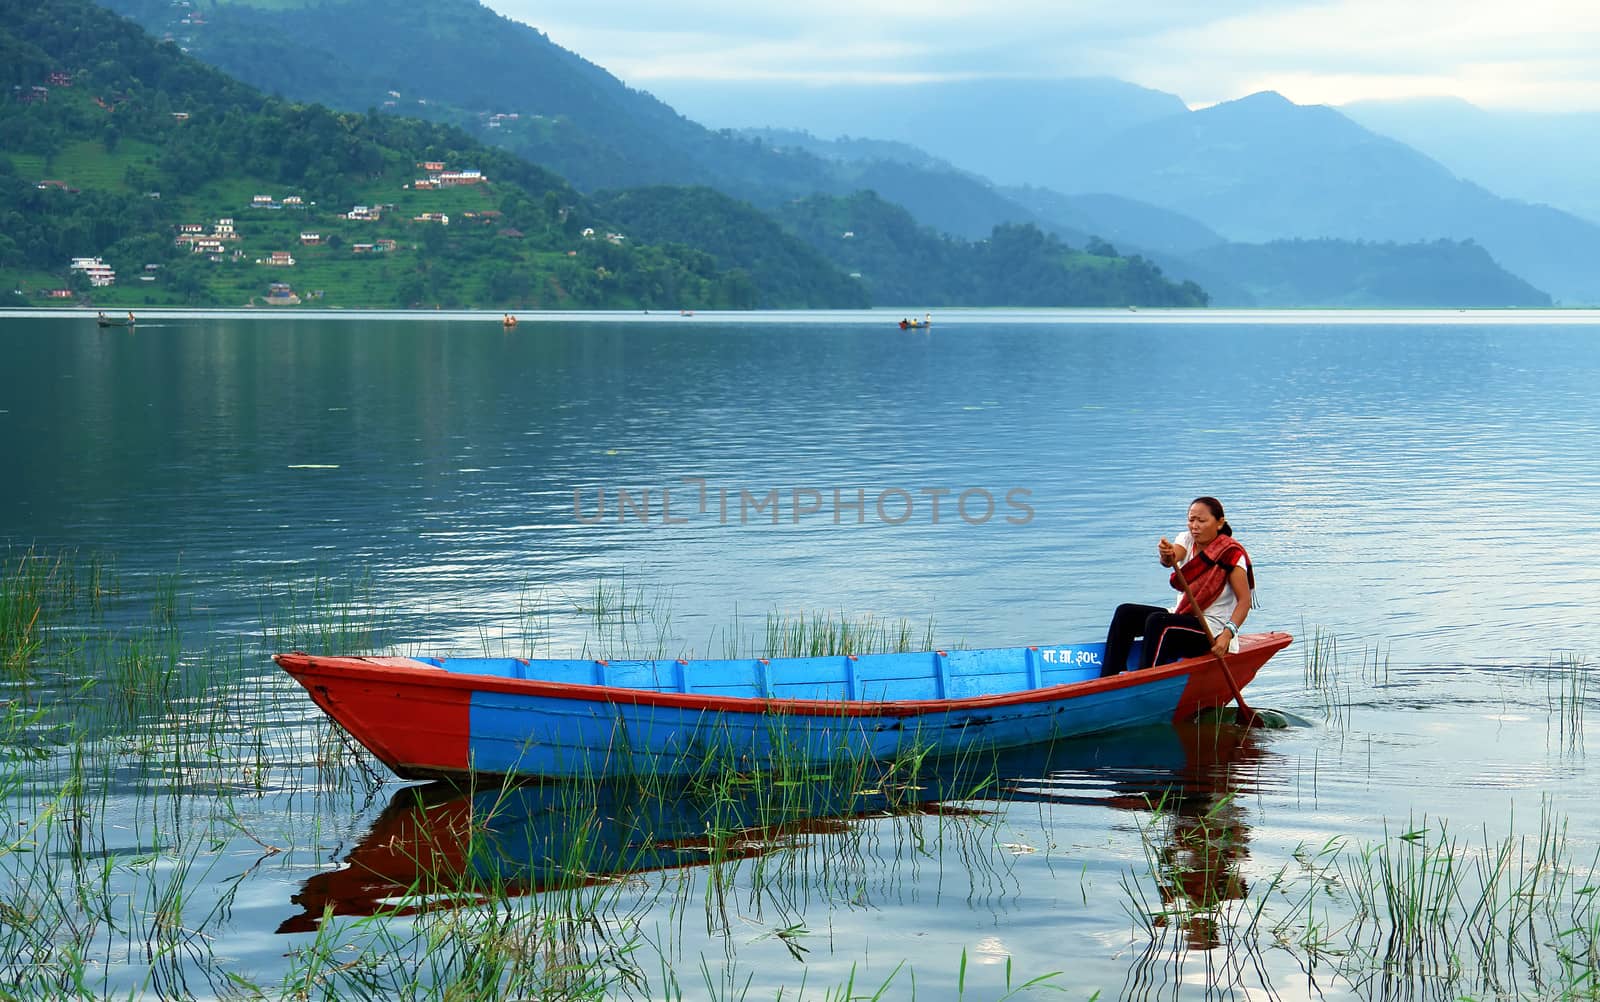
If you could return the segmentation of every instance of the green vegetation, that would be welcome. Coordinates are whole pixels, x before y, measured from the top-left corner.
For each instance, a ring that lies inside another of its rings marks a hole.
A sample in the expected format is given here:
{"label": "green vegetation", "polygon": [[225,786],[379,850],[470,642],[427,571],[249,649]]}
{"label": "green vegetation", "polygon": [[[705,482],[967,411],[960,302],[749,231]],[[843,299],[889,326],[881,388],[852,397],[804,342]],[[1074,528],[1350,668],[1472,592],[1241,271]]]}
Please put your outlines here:
{"label": "green vegetation", "polygon": [[[617,221],[629,234],[657,244],[678,241],[709,253],[719,268],[727,269],[730,282],[742,281],[761,291],[758,305],[767,306],[786,301],[829,301],[844,306],[867,307],[869,298],[861,284],[840,274],[822,254],[786,234],[773,219],[749,205],[710,189],[659,186],[600,195],[595,198],[596,210]],[[822,282],[819,287],[800,287],[804,282]]]}
{"label": "green vegetation", "polygon": [[207,0],[175,5],[166,0],[115,0],[107,5],[144,25],[154,35],[170,34],[199,58],[268,93],[357,112],[371,109],[459,125],[479,138],[553,170],[586,191],[648,185],[709,183],[744,198],[763,192],[798,194],[818,190],[828,171],[818,159],[778,156],[759,143],[703,128],[551,40],[535,28],[511,20],[472,0],[439,0],[430,4],[396,5],[367,0],[320,0],[316,2]]}
{"label": "green vegetation", "polygon": [[[454,128],[391,116],[344,114],[264,97],[146,36],[132,24],[78,0],[56,0],[41,6],[7,3],[0,44],[14,56],[0,73],[9,97],[0,107],[0,272],[6,289],[24,289],[23,302],[43,303],[50,288],[70,288],[78,299],[111,308],[153,304],[240,305],[263,301],[275,282],[288,286],[275,300],[331,306],[492,306],[497,308],[826,306],[859,304],[859,292],[842,301],[765,295],[739,274],[720,270],[710,256],[681,244],[652,245],[620,232],[559,177],[503,151],[484,146]],[[455,172],[478,170],[488,181],[419,191],[429,162]],[[118,274],[115,286],[97,288],[66,264],[75,257],[100,257]],[[193,243],[178,241],[187,225],[222,242],[195,254]],[[839,290],[843,281],[819,260],[812,263],[828,274],[797,286]],[[376,208],[375,219],[347,218],[358,204]],[[293,258],[294,265],[265,265],[275,252]],[[217,232],[223,219],[233,220],[232,233]]]}
{"label": "green vegetation", "polygon": [[[1474,842],[1453,836],[1445,819],[1407,819],[1399,833],[1385,827],[1382,840],[1365,844],[1338,837],[1297,847],[1290,862],[1252,888],[1230,875],[1240,854],[1237,803],[1224,799],[1197,816],[1178,811],[1158,797],[1140,826],[1148,871],[1160,895],[1152,898],[1143,882],[1125,882],[1129,912],[1144,940],[1122,998],[1159,998],[1174,966],[1182,966],[1187,951],[1200,948],[1226,958],[1215,980],[1237,987],[1267,949],[1288,951],[1312,979],[1355,985],[1430,985],[1440,999],[1600,999],[1600,905],[1596,901],[1600,856],[1580,855],[1568,837],[1567,824],[1545,804],[1535,830]],[[1184,864],[1202,860],[1200,872],[1189,872]]]}
{"label": "green vegetation", "polygon": [[970,242],[942,236],[918,225],[909,213],[868,191],[848,197],[815,196],[786,205],[779,214],[785,226],[850,273],[859,274],[875,302],[933,306],[964,305],[1205,306],[1207,293],[1191,282],[1173,283],[1163,277],[1160,268],[1138,256],[1124,258],[1105,242],[1091,239],[1083,250],[1073,249],[1029,223],[996,226],[988,240]]}

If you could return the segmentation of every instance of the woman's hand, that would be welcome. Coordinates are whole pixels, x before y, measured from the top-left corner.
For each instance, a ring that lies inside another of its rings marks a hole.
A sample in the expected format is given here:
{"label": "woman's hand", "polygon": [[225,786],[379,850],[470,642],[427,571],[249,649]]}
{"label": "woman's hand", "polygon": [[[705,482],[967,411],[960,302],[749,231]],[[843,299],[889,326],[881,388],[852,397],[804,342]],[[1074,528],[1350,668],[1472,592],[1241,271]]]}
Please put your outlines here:
{"label": "woman's hand", "polygon": [[1230,645],[1233,638],[1233,634],[1226,630],[1218,631],[1213,643],[1212,653],[1219,658],[1229,653]]}
{"label": "woman's hand", "polygon": [[1158,544],[1158,558],[1163,567],[1172,567],[1176,561],[1178,550],[1170,541],[1163,537]]}

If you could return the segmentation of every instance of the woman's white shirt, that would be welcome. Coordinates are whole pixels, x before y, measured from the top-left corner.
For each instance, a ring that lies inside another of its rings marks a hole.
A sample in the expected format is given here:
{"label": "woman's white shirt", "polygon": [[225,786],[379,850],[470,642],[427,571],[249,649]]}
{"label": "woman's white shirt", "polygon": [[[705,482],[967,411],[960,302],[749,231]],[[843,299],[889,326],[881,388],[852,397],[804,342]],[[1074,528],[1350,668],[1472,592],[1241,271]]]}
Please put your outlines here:
{"label": "woman's white shirt", "polygon": [[[1237,598],[1231,585],[1225,584],[1218,598],[1203,611],[1210,625],[1214,636],[1227,625],[1231,626],[1232,613],[1237,606]],[[1187,529],[1176,535],[1175,544],[1184,549],[1186,556],[1184,567],[1188,567],[1189,563],[1195,556],[1193,538]],[[1238,653],[1239,643],[1237,634],[1230,634],[1229,653]],[[1249,569],[1247,553],[1239,566]],[[1176,601],[1171,609],[1176,613],[1177,605]]]}

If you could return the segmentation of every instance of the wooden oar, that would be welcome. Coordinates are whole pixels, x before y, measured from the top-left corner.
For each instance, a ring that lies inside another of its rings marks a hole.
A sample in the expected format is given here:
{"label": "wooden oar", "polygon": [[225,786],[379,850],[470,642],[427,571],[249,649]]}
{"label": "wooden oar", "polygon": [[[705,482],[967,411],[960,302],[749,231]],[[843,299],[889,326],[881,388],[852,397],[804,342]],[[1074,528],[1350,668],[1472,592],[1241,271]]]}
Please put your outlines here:
{"label": "wooden oar", "polygon": [[[1175,562],[1173,566],[1174,573],[1200,624],[1208,645],[1217,659],[1233,697],[1237,704],[1242,723],[1246,726],[1264,726],[1261,716],[1247,705],[1241,689],[1233,675],[1225,657],[1215,653],[1215,638],[1210,628],[1208,620],[1197,603],[1179,564]],[[1150,642],[1151,638],[1146,638],[1146,642]]]}

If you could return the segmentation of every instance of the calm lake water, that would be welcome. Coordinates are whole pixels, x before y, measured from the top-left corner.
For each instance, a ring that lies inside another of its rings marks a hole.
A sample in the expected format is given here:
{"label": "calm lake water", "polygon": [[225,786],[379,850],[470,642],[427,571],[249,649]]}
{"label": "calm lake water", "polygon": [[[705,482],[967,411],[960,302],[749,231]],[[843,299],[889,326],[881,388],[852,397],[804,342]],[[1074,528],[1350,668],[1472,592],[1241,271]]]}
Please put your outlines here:
{"label": "calm lake water", "polygon": [[[1541,812],[1565,828],[1564,873],[1592,866],[1600,823],[1581,726],[1600,689],[1591,685],[1600,505],[1600,318],[1577,314],[967,313],[937,317],[931,331],[900,332],[887,314],[560,318],[503,331],[496,317],[142,317],[138,328],[98,330],[88,318],[0,317],[0,543],[106,556],[122,583],[108,621],[131,629],[167,589],[186,615],[185,648],[234,642],[255,681],[239,739],[215,754],[275,763],[179,879],[196,901],[220,902],[205,942],[183,948],[184,992],[219,995],[214,970],[236,972],[274,995],[327,903],[354,900],[331,878],[417,818],[395,780],[331,792],[304,750],[319,725],[314,707],[260,652],[264,597],[316,580],[359,583],[398,653],[571,652],[598,644],[588,607],[597,587],[618,589],[650,644],[670,655],[720,656],[759,632],[768,613],[869,615],[931,628],[939,645],[988,646],[1098,639],[1116,602],[1169,600],[1154,542],[1179,530],[1191,497],[1217,494],[1257,565],[1260,603],[1248,625],[1298,636],[1250,687],[1251,702],[1294,714],[1290,729],[1197,735],[1166,729],[1009,763],[1012,785],[961,802],[982,818],[884,817],[881,804],[847,805],[855,819],[778,833],[783,850],[732,868],[642,866],[619,885],[616,915],[656,951],[635,997],[668,997],[668,968],[684,998],[821,997],[850,980],[869,997],[904,962],[885,998],[990,998],[1047,972],[1068,997],[1398,998],[1551,997],[1529,973],[1452,980],[1439,960],[1361,975],[1304,942],[1370,934],[1318,894],[1351,893],[1361,874],[1317,868],[1321,849],[1418,851],[1444,839],[1438,859],[1481,857],[1508,835],[1539,841]],[[125,838],[103,857],[159,873],[164,838],[196,804],[155,808],[128,750],[171,728],[158,714],[133,722],[83,767],[117,779],[96,813]],[[103,985],[122,994],[182,994],[111,927],[93,931]],[[1147,922],[1198,871],[1219,895],[1211,914]],[[44,795],[37,783],[1,793],[12,830],[37,820]],[[756,892],[761,858],[791,867],[780,894]],[[39,858],[0,855],[12,896]]]}

